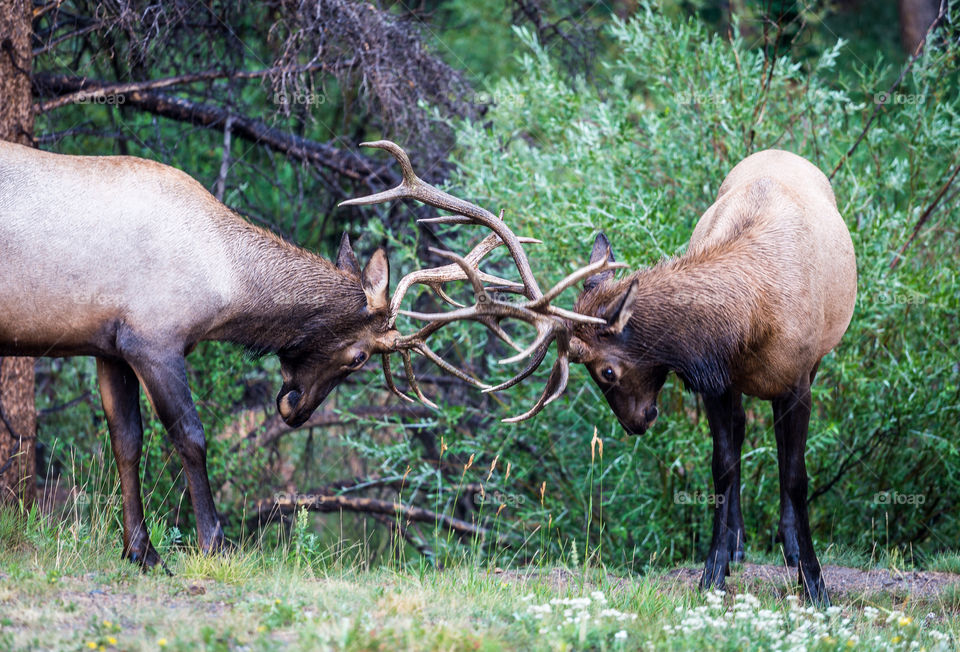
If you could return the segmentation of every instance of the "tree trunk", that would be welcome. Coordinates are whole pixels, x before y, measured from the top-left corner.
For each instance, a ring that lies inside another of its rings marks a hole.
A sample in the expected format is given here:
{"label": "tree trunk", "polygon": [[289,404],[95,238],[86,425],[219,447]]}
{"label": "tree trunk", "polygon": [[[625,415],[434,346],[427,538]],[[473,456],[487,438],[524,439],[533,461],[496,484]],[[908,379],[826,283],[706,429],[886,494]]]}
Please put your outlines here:
{"label": "tree trunk", "polygon": [[[36,495],[35,458],[36,413],[34,395],[34,366],[32,358],[12,358],[0,358],[0,468],[7,467],[0,477],[0,502],[22,502],[26,506],[32,505]],[[32,145],[33,120],[30,76],[31,62],[31,2],[27,0],[4,0],[0,5],[0,139]]]}
{"label": "tree trunk", "polygon": [[939,12],[940,0],[898,0],[899,8],[901,39],[903,49],[908,54],[912,55],[923,40],[928,30],[937,18]]}

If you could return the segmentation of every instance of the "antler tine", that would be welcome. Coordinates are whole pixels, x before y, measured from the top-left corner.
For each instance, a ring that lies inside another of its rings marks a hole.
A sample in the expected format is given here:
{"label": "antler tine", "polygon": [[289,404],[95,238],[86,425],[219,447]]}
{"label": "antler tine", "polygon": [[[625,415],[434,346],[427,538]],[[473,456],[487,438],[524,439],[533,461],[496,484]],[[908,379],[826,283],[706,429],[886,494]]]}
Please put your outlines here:
{"label": "antler tine", "polygon": [[529,411],[517,416],[503,419],[503,423],[517,423],[531,418],[540,412],[544,407],[558,398],[565,390],[569,377],[569,362],[566,352],[559,354],[553,366],[544,391],[536,403]]}
{"label": "antler tine", "polygon": [[468,373],[451,364],[430,349],[425,342],[421,342],[415,349],[442,369],[462,380],[471,384],[484,390],[491,387]]}
{"label": "antler tine", "polygon": [[430,247],[429,251],[434,254],[452,260],[461,270],[466,276],[472,286],[474,294],[478,302],[483,303],[491,300],[484,287],[479,270],[474,269],[466,259],[453,252]]}
{"label": "antler tine", "polygon": [[512,364],[521,360],[532,354],[542,346],[547,346],[556,337],[557,329],[558,328],[556,322],[552,323],[546,328],[541,330],[540,325],[545,322],[542,320],[550,318],[541,318],[541,320],[536,322],[538,335],[534,342],[527,348],[508,358],[500,360],[498,364]]}
{"label": "antler tine", "polygon": [[533,374],[545,358],[548,351],[549,346],[545,345],[535,353],[532,359],[523,370],[510,379],[483,391],[485,393],[497,392],[514,386]]}
{"label": "antler tine", "polygon": [[[564,291],[578,282],[595,274],[604,271],[629,267],[623,262],[612,262],[605,258],[580,268],[567,276],[555,285],[545,294],[537,299],[526,304],[525,307],[535,310],[547,305]],[[587,319],[584,323],[603,323],[603,320],[597,320],[581,315],[577,316]]]}
{"label": "antler tine", "polygon": [[[506,245],[516,265],[529,299],[537,299],[542,295],[519,239],[505,224],[501,210],[499,218],[490,211],[440,190],[425,182],[416,175],[405,151],[396,144],[387,140],[360,143],[361,145],[383,149],[391,153],[401,166],[402,182],[393,189],[365,197],[342,201],[338,206],[348,206],[372,204],[400,198],[412,198],[439,209],[446,210],[461,216],[471,222],[487,227],[499,236],[501,241]],[[457,218],[455,223],[466,223]]]}
{"label": "antler tine", "polygon": [[408,383],[420,401],[429,407],[436,409],[439,407],[426,397],[423,393],[416,379],[409,350],[400,350],[399,352],[403,361],[405,371]]}
{"label": "antler tine", "polygon": [[381,354],[382,367],[387,387],[391,392],[408,402],[414,403],[414,400],[399,390],[394,383],[390,362],[390,357],[388,353]]}
{"label": "antler tine", "polygon": [[[467,276],[457,264],[453,263],[445,266],[410,272],[400,280],[391,300],[389,326],[393,325],[399,312],[399,307],[406,293],[413,284],[422,284],[430,286],[445,302],[458,307],[464,306],[451,299],[440,287],[440,283],[459,280],[467,280]],[[464,258],[476,269],[484,282],[498,284],[509,291],[522,292],[525,287],[521,284],[487,274],[479,270],[479,264],[483,258],[503,243],[495,233],[491,233],[478,243]],[[530,243],[539,244],[542,242],[534,238],[519,238],[520,243]]]}

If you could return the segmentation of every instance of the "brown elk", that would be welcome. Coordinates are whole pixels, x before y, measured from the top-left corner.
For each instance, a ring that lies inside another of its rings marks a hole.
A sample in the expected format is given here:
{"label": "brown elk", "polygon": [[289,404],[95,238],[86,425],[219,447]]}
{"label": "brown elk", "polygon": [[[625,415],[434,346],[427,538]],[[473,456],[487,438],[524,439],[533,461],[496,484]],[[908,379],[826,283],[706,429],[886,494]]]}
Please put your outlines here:
{"label": "brown elk", "polygon": [[[464,258],[446,253],[454,262],[442,268],[415,271],[403,278],[392,301],[388,295],[389,265],[383,249],[377,250],[362,270],[345,235],[335,264],[289,243],[235,215],[188,175],[170,167],[139,158],[64,156],[0,142],[0,356],[95,356],[101,395],[119,475],[123,502],[123,555],[146,567],[162,563],[147,534],[140,491],[139,466],[143,439],[138,394],[141,384],[182,459],[196,518],[199,545],[207,552],[221,548],[224,538],[207,477],[205,435],[188,386],[185,357],[200,340],[233,341],[261,353],[274,353],[280,358],[283,383],[276,400],[280,416],[292,427],[303,423],[336,385],[376,354],[381,354],[387,387],[404,397],[393,384],[387,355],[399,352],[414,392],[425,400],[413,376],[409,353],[417,351],[453,374],[485,388],[483,384],[443,360],[426,346],[426,339],[446,322],[475,319],[505,337],[493,314],[530,320],[542,317],[531,310],[498,302],[430,316],[432,322],[412,335],[402,335],[393,328],[403,294],[413,283],[425,283],[446,297],[440,286],[447,281],[469,279],[476,286],[487,281],[506,291],[541,297],[520,244],[532,240],[517,238],[496,216],[468,214],[459,221],[482,224],[493,231]],[[479,261],[499,244],[505,244],[521,271],[521,285],[479,272]],[[455,210],[466,204],[421,182],[406,163],[403,191],[415,185],[436,206]],[[403,154],[395,144],[380,140],[372,145]]]}
{"label": "brown elk", "polygon": [[[615,280],[613,270],[604,270],[588,278],[575,305],[575,312],[604,319],[605,325],[571,324],[569,344],[562,345],[558,364],[566,365],[564,358],[584,364],[627,433],[643,434],[657,418],[657,396],[669,372],[674,371],[688,388],[702,396],[714,444],[712,468],[716,498],[712,539],[700,586],[723,588],[730,561],[743,559],[744,527],[740,504],[740,459],[745,427],[742,394],[772,401],[781,490],[779,536],[788,565],[798,566],[799,581],[809,598],[818,604],[829,604],[811,537],[806,503],[808,483],[804,458],[811,408],[810,388],[822,358],[838,344],[852,317],[856,295],[856,265],[851,236],[838,210],[829,181],[811,162],[791,153],[769,149],[750,156],[734,167],[720,187],[717,198],[697,223],[685,254]],[[607,237],[600,233],[594,243],[590,263],[614,259]],[[562,391],[567,371],[554,369],[548,389],[554,397]],[[522,418],[527,418],[543,407],[541,403]]]}

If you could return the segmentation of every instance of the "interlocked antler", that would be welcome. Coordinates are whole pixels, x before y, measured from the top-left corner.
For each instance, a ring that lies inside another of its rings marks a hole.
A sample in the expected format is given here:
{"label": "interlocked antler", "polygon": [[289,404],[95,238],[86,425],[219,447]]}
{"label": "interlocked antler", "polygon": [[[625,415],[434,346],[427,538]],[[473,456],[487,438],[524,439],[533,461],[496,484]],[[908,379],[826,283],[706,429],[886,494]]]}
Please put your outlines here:
{"label": "interlocked antler", "polygon": [[[534,278],[522,244],[539,243],[536,239],[518,237],[504,223],[502,210],[499,216],[429,185],[416,175],[405,151],[391,141],[383,140],[360,144],[389,151],[401,165],[402,182],[393,189],[369,196],[341,202],[340,206],[373,204],[401,198],[411,198],[455,214],[417,220],[423,223],[448,224],[479,224],[493,231],[464,257],[448,251],[430,250],[453,262],[445,266],[412,272],[401,279],[391,301],[390,322],[391,327],[399,313],[428,323],[414,334],[397,337],[393,349],[401,355],[409,384],[420,400],[429,405],[434,405],[421,391],[413,373],[410,351],[417,351],[446,371],[491,393],[511,387],[531,375],[544,360],[551,342],[557,340],[559,353],[543,394],[532,409],[521,415],[503,421],[518,422],[531,417],[562,394],[567,382],[569,366],[569,322],[604,324],[603,320],[552,306],[550,302],[568,287],[593,274],[624,265],[602,260],[574,272],[544,294]],[[518,351],[517,355],[499,362],[508,364],[533,356],[521,373],[492,388],[442,359],[426,345],[427,338],[446,324],[469,319],[482,323],[499,338]],[[416,283],[429,286],[446,302],[458,308],[444,313],[423,313],[400,310],[400,305],[407,290]],[[522,284],[485,274],[478,268],[482,259],[501,244],[506,246],[518,270]],[[533,325],[538,332],[534,342],[522,350],[499,325],[504,318],[515,318]],[[455,280],[469,280],[473,289],[476,303],[468,308],[454,301],[442,290],[442,283]],[[383,354],[382,360],[385,379],[389,389],[406,400],[412,400],[397,389],[393,381],[388,354]],[[490,294],[493,290],[521,294],[528,300],[521,303],[505,302]],[[493,283],[494,287],[485,287],[484,283]]]}

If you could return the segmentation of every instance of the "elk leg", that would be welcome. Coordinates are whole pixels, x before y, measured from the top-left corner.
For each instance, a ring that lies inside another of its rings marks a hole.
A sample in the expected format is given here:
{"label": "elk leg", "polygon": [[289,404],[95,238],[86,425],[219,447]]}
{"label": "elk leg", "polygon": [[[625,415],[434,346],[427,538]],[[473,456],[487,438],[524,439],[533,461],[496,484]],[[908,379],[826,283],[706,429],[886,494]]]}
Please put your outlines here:
{"label": "elk leg", "polygon": [[810,602],[822,607],[830,606],[829,600],[821,574],[821,567],[814,551],[809,524],[807,504],[808,483],[804,455],[811,411],[811,398],[809,381],[805,378],[793,391],[772,401],[780,464],[779,472],[782,492],[790,502],[794,519],[798,557],[798,580]]}
{"label": "elk leg", "polygon": [[729,572],[729,560],[739,561],[743,559],[744,527],[740,504],[740,459],[745,427],[745,416],[742,406],[742,398],[739,392],[729,389],[722,396],[703,398],[713,440],[713,455],[712,466],[715,494],[714,498],[715,504],[712,539],[700,584],[701,588],[715,587],[721,589]]}
{"label": "elk leg", "polygon": [[203,427],[196,410],[188,384],[184,358],[179,356],[140,356],[132,365],[142,382],[149,398],[180,456],[187,480],[197,525],[198,542],[202,551],[211,552],[223,549],[224,537],[219,518],[216,512],[207,474],[205,437]]}
{"label": "elk leg", "polygon": [[796,524],[796,517],[792,501],[787,491],[787,483],[784,476],[787,466],[785,455],[784,430],[775,424],[775,433],[778,456],[778,465],[780,480],[780,517],[775,541],[782,544],[785,563],[790,567],[797,567],[799,560],[799,551]]}
{"label": "elk leg", "polygon": [[[783,479],[783,470],[787,467],[784,458],[783,430],[775,428],[778,454],[778,466],[780,470],[780,518],[775,541],[782,544],[785,563],[790,567],[797,567],[799,560],[799,549],[797,540],[796,517],[793,504],[786,491],[786,486]],[[809,379],[812,386],[820,363],[819,359],[811,371]]]}
{"label": "elk leg", "polygon": [[131,367],[121,360],[97,358],[97,373],[102,402],[109,429],[111,443],[119,474],[122,498],[123,522],[123,556],[147,569],[163,563],[150,541],[145,523],[141,493],[139,473],[142,450],[142,426],[139,405],[139,382]]}

